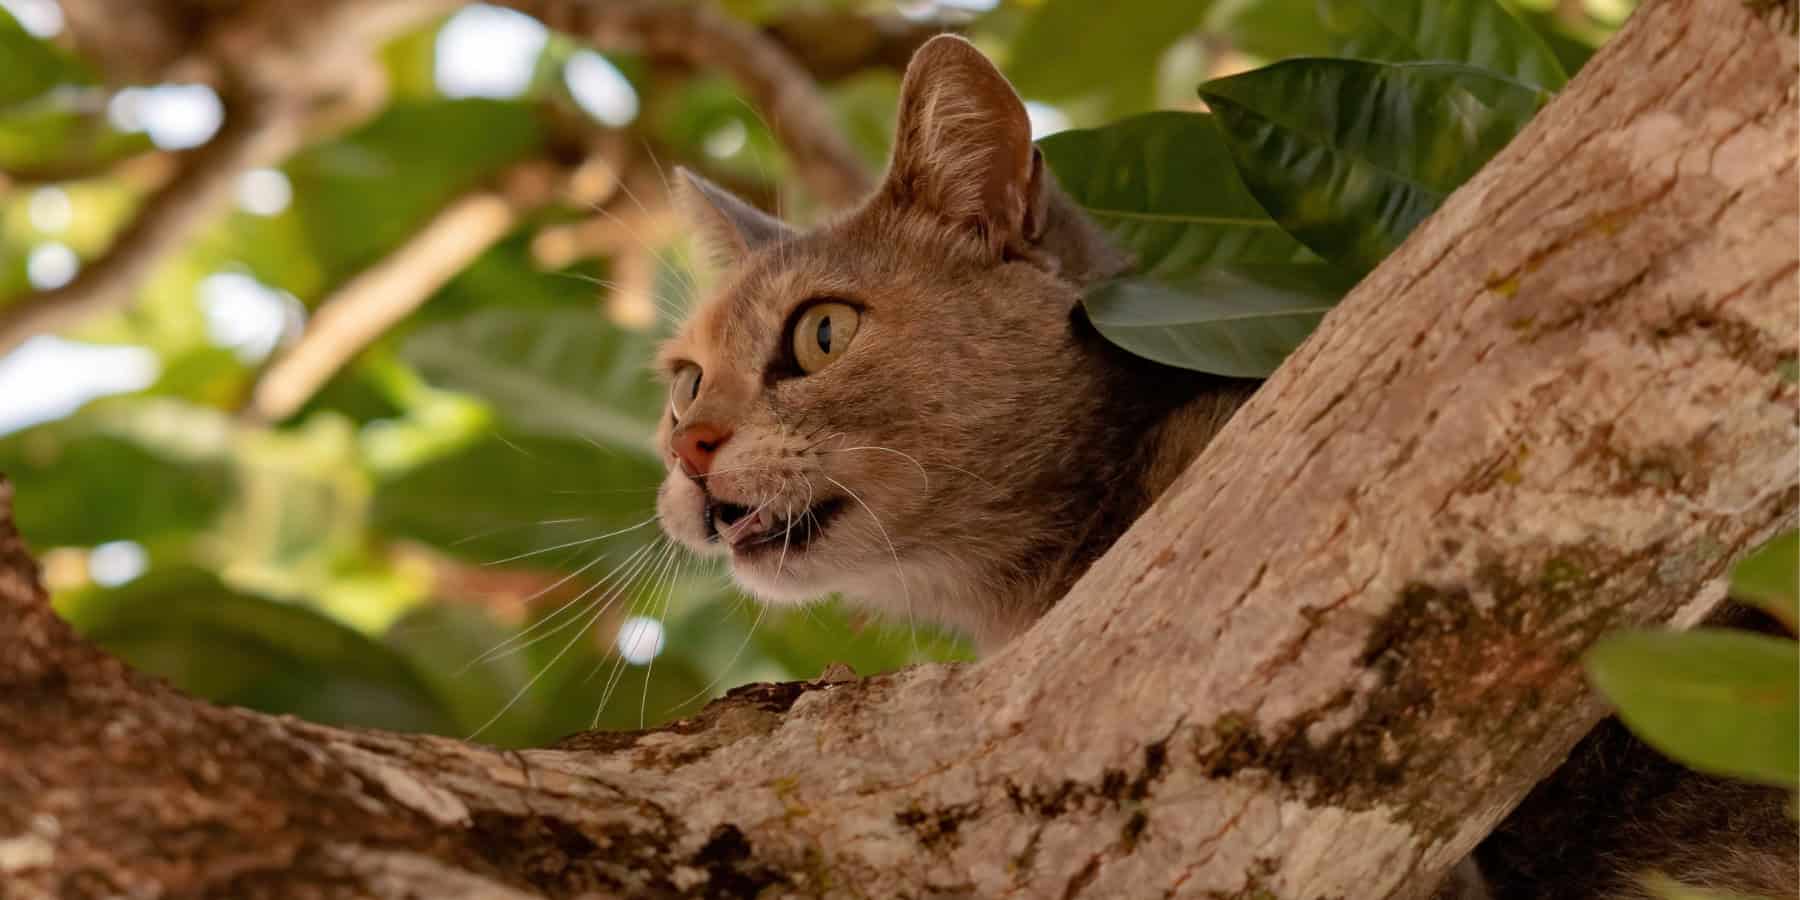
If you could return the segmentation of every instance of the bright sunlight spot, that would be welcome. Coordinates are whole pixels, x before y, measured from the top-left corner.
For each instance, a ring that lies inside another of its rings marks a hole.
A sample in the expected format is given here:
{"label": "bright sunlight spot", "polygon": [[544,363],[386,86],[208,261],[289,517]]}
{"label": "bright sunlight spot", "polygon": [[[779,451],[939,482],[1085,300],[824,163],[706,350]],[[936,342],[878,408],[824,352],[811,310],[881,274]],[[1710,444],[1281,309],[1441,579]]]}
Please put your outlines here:
{"label": "bright sunlight spot", "polygon": [[438,90],[447,97],[508,99],[520,96],[530,85],[537,61],[547,42],[548,32],[541,23],[522,13],[481,4],[465,7],[449,19],[438,33],[435,48],[434,75]]}
{"label": "bright sunlight spot", "polygon": [[237,202],[240,208],[252,214],[265,217],[279,214],[290,205],[292,198],[291,183],[284,173],[276,169],[263,168],[249,171],[240,176],[237,186]]}
{"label": "bright sunlight spot", "polygon": [[620,627],[617,638],[617,648],[620,655],[628,662],[635,665],[646,665],[665,649],[665,631],[661,622],[654,618],[635,616],[626,620]]}
{"label": "bright sunlight spot", "polygon": [[564,80],[573,98],[579,106],[601,124],[613,127],[623,127],[635,120],[639,107],[638,95],[627,78],[605,57],[590,50],[582,50],[573,55],[565,65]]}
{"label": "bright sunlight spot", "polygon": [[63,14],[56,0],[0,0],[0,9],[10,14],[28,34],[41,39],[50,39],[60,34],[64,26]]}
{"label": "bright sunlight spot", "polygon": [[27,259],[27,277],[33,287],[41,291],[59,288],[69,283],[79,271],[80,259],[68,245],[52,242],[37,245],[30,250]]}
{"label": "bright sunlight spot", "polygon": [[94,547],[88,555],[88,576],[95,584],[105,587],[115,587],[129,582],[140,576],[146,570],[148,563],[147,553],[141,545],[132,541],[114,541]]}
{"label": "bright sunlight spot", "polygon": [[703,147],[708,155],[718,159],[724,159],[734,155],[743,149],[747,141],[748,133],[743,121],[736,119],[731,119],[704,138]]}
{"label": "bright sunlight spot", "polygon": [[1030,125],[1032,139],[1036,140],[1070,128],[1070,121],[1066,115],[1056,107],[1036,101],[1026,101],[1025,106]]}
{"label": "bright sunlight spot", "polygon": [[33,228],[44,233],[57,233],[66,230],[73,221],[73,205],[67,192],[61,188],[52,186],[41,188],[32,193],[26,213]]}
{"label": "bright sunlight spot", "polygon": [[226,271],[207,276],[198,286],[209,338],[215,345],[232,349],[241,361],[252,363],[267,357],[285,338],[298,333],[304,322],[304,306],[292,294],[273,288],[242,272]]}
{"label": "bright sunlight spot", "polygon": [[42,334],[28,340],[0,360],[0,435],[35,424],[65,417],[93,398],[144,389],[154,382],[161,370],[156,355],[146,348],[80,343]]}
{"label": "bright sunlight spot", "polygon": [[224,110],[219,96],[208,86],[197,84],[162,84],[148,87],[127,88],[118,92],[108,104],[108,119],[115,129],[126,132],[145,131],[156,146],[166,150],[187,149],[205,144],[216,133],[223,121]]}

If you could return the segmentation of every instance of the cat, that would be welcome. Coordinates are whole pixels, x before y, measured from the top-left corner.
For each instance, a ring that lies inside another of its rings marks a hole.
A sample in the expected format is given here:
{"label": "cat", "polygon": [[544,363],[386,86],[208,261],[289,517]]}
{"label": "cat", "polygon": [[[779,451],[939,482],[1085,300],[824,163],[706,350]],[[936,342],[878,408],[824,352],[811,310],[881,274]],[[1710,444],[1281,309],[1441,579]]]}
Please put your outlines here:
{"label": "cat", "polygon": [[1256,383],[1173,369],[1139,359],[1105,341],[1081,315],[1082,288],[1130,264],[1057,184],[1033,144],[1024,107],[1000,73],[966,41],[944,36],[919,50],[904,79],[894,154],[886,180],[861,207],[801,234],[690,173],[682,172],[676,195],[730,273],[721,290],[697,308],[658,356],[672,390],[657,436],[670,468],[657,502],[664,531],[697,554],[727,556],[735,581],[767,603],[797,603],[834,592],[891,615],[945,624],[989,649],[1024,630],[1053,604],[1196,455]]}
{"label": "cat", "polygon": [[[1162,367],[1113,347],[1085,320],[1079,301],[1085,286],[1127,270],[1131,262],[1057,185],[1032,142],[1024,106],[1003,76],[970,43],[945,35],[923,44],[904,76],[893,156],[885,180],[861,206],[806,232],[796,231],[690,172],[681,172],[676,196],[728,276],[658,353],[671,393],[657,436],[669,469],[658,495],[658,516],[667,534],[698,554],[727,557],[734,580],[767,603],[789,605],[832,593],[891,615],[946,624],[989,650],[1023,631],[1048,609],[1186,467],[1253,391],[1257,383]],[[1521,846],[1520,834],[1548,847],[1565,810],[1528,802],[1484,852],[1458,866],[1442,897],[1638,897],[1634,872],[1661,859],[1642,822],[1685,840],[1681,872],[1722,888],[1794,884],[1794,866],[1768,849],[1795,846],[1791,828],[1759,831],[1714,815],[1721,807],[1647,789],[1638,808],[1616,803],[1617,816],[1580,818],[1582,830],[1550,851]],[[1638,772],[1660,765],[1652,751],[1603,729],[1598,735],[1624,747],[1588,745],[1539,794],[1575,779],[1583,801],[1610,796],[1606,771]],[[1688,793],[1780,810],[1782,793],[1695,778],[1673,779]],[[1742,841],[1697,842],[1674,819],[1740,828]],[[1584,870],[1569,878],[1529,861],[1551,857]],[[1607,839],[1631,835],[1636,853],[1606,855]]]}

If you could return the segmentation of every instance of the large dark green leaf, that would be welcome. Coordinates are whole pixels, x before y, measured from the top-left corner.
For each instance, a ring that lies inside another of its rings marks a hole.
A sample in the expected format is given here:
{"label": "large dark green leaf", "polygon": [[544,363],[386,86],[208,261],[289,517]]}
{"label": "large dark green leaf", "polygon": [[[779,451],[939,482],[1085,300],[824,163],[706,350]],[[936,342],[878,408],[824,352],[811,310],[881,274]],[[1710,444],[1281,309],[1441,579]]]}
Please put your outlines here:
{"label": "large dark green leaf", "polygon": [[648,363],[655,336],[614,327],[592,309],[527,309],[491,308],[421,328],[405,342],[401,355],[435,385],[474,394],[489,402],[512,429],[545,435],[577,437],[636,454],[649,454],[663,391],[650,376]]}
{"label": "large dark green leaf", "polygon": [[1166,49],[1205,20],[1209,2],[1167,2],[1163,0],[1127,0],[1111,3],[1096,3],[1091,0],[1049,0],[1031,12],[1008,54],[1007,74],[1017,89],[1027,98],[1056,102],[1096,99],[1107,114],[1120,115],[1152,107],[1159,61]]}
{"label": "large dark green leaf", "polygon": [[435,459],[377,486],[372,511],[376,526],[391,535],[414,539],[475,563],[495,563],[517,557],[516,563],[547,569],[578,567],[602,555],[617,561],[655,534],[654,522],[607,539],[599,536],[645,522],[654,515],[655,489],[662,476],[661,466],[644,455],[595,445],[581,439],[498,433],[453,453]]}
{"label": "large dark green leaf", "polygon": [[83,634],[140,669],[165,677],[186,691],[219,702],[240,705],[272,713],[289,713],[317,722],[412,731],[448,732],[453,726],[435,694],[406,660],[377,642],[302,605],[277,602],[233,591],[200,569],[178,568],[153,572],[118,589],[85,591],[63,600],[58,607]]}
{"label": "large dark green leaf", "polygon": [[1727,629],[1700,629],[1684,633],[1626,632],[1605,637],[1588,654],[1586,662],[1592,682],[1615,704],[1624,723],[1653,747],[1694,768],[1711,773],[1794,787],[1800,744],[1800,646],[1791,640]]}
{"label": "large dark green leaf", "polygon": [[1272,267],[1216,268],[1178,282],[1161,282],[1143,278],[1115,280],[1099,286],[1084,299],[1089,319],[1108,340],[1137,355],[1169,365],[1235,377],[1266,377],[1306,338],[1343,292],[1294,279],[1292,268]]}
{"label": "large dark green leaf", "polygon": [[1499,151],[1549,98],[1547,93],[1467,66],[1435,63],[1394,64],[1334,59],[1299,59],[1203,84],[1200,91],[1214,111],[1239,170],[1252,194],[1283,228],[1320,255],[1362,275],[1372,269],[1451,193]]}
{"label": "large dark green leaf", "polygon": [[1300,56],[1335,57],[1394,62],[1429,61],[1469,64],[1532,86],[1555,90],[1567,81],[1563,66],[1538,35],[1493,0],[1254,0],[1222,6],[1210,26],[1243,50],[1272,60]]}
{"label": "large dark green leaf", "polygon": [[1800,624],[1800,531],[1788,531],[1770,540],[1735,567],[1731,575],[1731,593],[1737,599],[1760,607],[1781,621],[1792,631]]}
{"label": "large dark green leaf", "polygon": [[1108,339],[1137,354],[1163,363],[1220,374],[1256,377],[1267,375],[1313,328],[1322,314],[1355,282],[1353,277],[1314,255],[1272,221],[1238,177],[1222,135],[1209,115],[1162,111],[1132,118],[1103,128],[1064,132],[1039,143],[1060,184],[1137,259],[1133,278],[1100,285],[1085,299],[1089,318]]}
{"label": "large dark green leaf", "polygon": [[0,469],[16,486],[15,517],[24,536],[34,547],[91,546],[114,540],[154,541],[173,534],[198,532],[211,524],[231,492],[232,477],[225,461],[184,458],[149,445],[105,416],[86,414],[40,426],[0,439]]}

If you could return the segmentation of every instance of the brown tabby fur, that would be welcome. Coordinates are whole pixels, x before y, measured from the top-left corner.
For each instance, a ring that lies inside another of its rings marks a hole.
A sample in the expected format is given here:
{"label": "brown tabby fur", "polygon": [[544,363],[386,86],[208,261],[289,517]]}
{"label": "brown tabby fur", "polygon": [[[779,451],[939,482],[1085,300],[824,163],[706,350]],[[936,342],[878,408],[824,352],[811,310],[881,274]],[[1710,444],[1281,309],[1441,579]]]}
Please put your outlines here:
{"label": "brown tabby fur", "polygon": [[[894,158],[884,185],[861,207],[810,231],[798,233],[685,172],[684,201],[731,272],[721,289],[699,306],[661,354],[665,373],[696,364],[703,373],[699,392],[678,422],[665,415],[660,435],[671,468],[658,499],[663,529],[696,552],[730,556],[739,583],[771,603],[795,603],[833,592],[885,612],[948,624],[990,648],[1021,632],[1049,608],[1202,449],[1255,385],[1155,366],[1112,347],[1083,319],[1078,301],[1083,286],[1123,270],[1127,262],[1059,189],[1031,145],[1024,109],[1004,78],[965,41],[942,36],[921,48],[904,81]],[[1478,854],[1486,883],[1468,862],[1458,868],[1457,897],[1636,897],[1630,873],[1659,865],[1706,884],[1794,895],[1796,840],[1780,792],[1698,778],[1662,761],[1613,729],[1588,740]],[[709,541],[703,511],[711,499],[772,512],[780,522],[804,522],[804,511],[835,500],[838,510],[811,544],[746,558],[726,548],[734,528]],[[861,328],[838,361],[805,377],[783,363],[796,311],[824,297],[859,306]],[[731,430],[704,479],[681,473],[670,443],[682,430],[702,426]]]}

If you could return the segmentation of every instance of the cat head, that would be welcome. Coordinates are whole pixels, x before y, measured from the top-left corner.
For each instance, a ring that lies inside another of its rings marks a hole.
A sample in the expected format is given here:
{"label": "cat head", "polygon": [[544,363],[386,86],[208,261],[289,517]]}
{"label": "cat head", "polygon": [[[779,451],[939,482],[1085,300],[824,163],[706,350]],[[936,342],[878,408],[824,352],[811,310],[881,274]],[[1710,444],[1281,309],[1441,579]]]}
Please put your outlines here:
{"label": "cat head", "polygon": [[1016,630],[1043,610],[1020,608],[1008,586],[1032,577],[1033,559],[1067,537],[1066,482],[1088,451],[1080,423],[1102,402],[1078,304],[1083,285],[1123,269],[1124,259],[1058,188],[1032,142],[1025,107],[1001,74],[969,42],[945,35],[921,47],[904,77],[892,162],[882,184],[860,207],[808,231],[796,230],[690,173],[681,173],[680,203],[726,271],[717,291],[700,302],[658,356],[670,393],[657,437],[669,470],[657,507],[664,531],[697,553],[727,557],[735,581],[766,602],[793,603],[836,593],[896,615],[946,623],[983,640]]}

